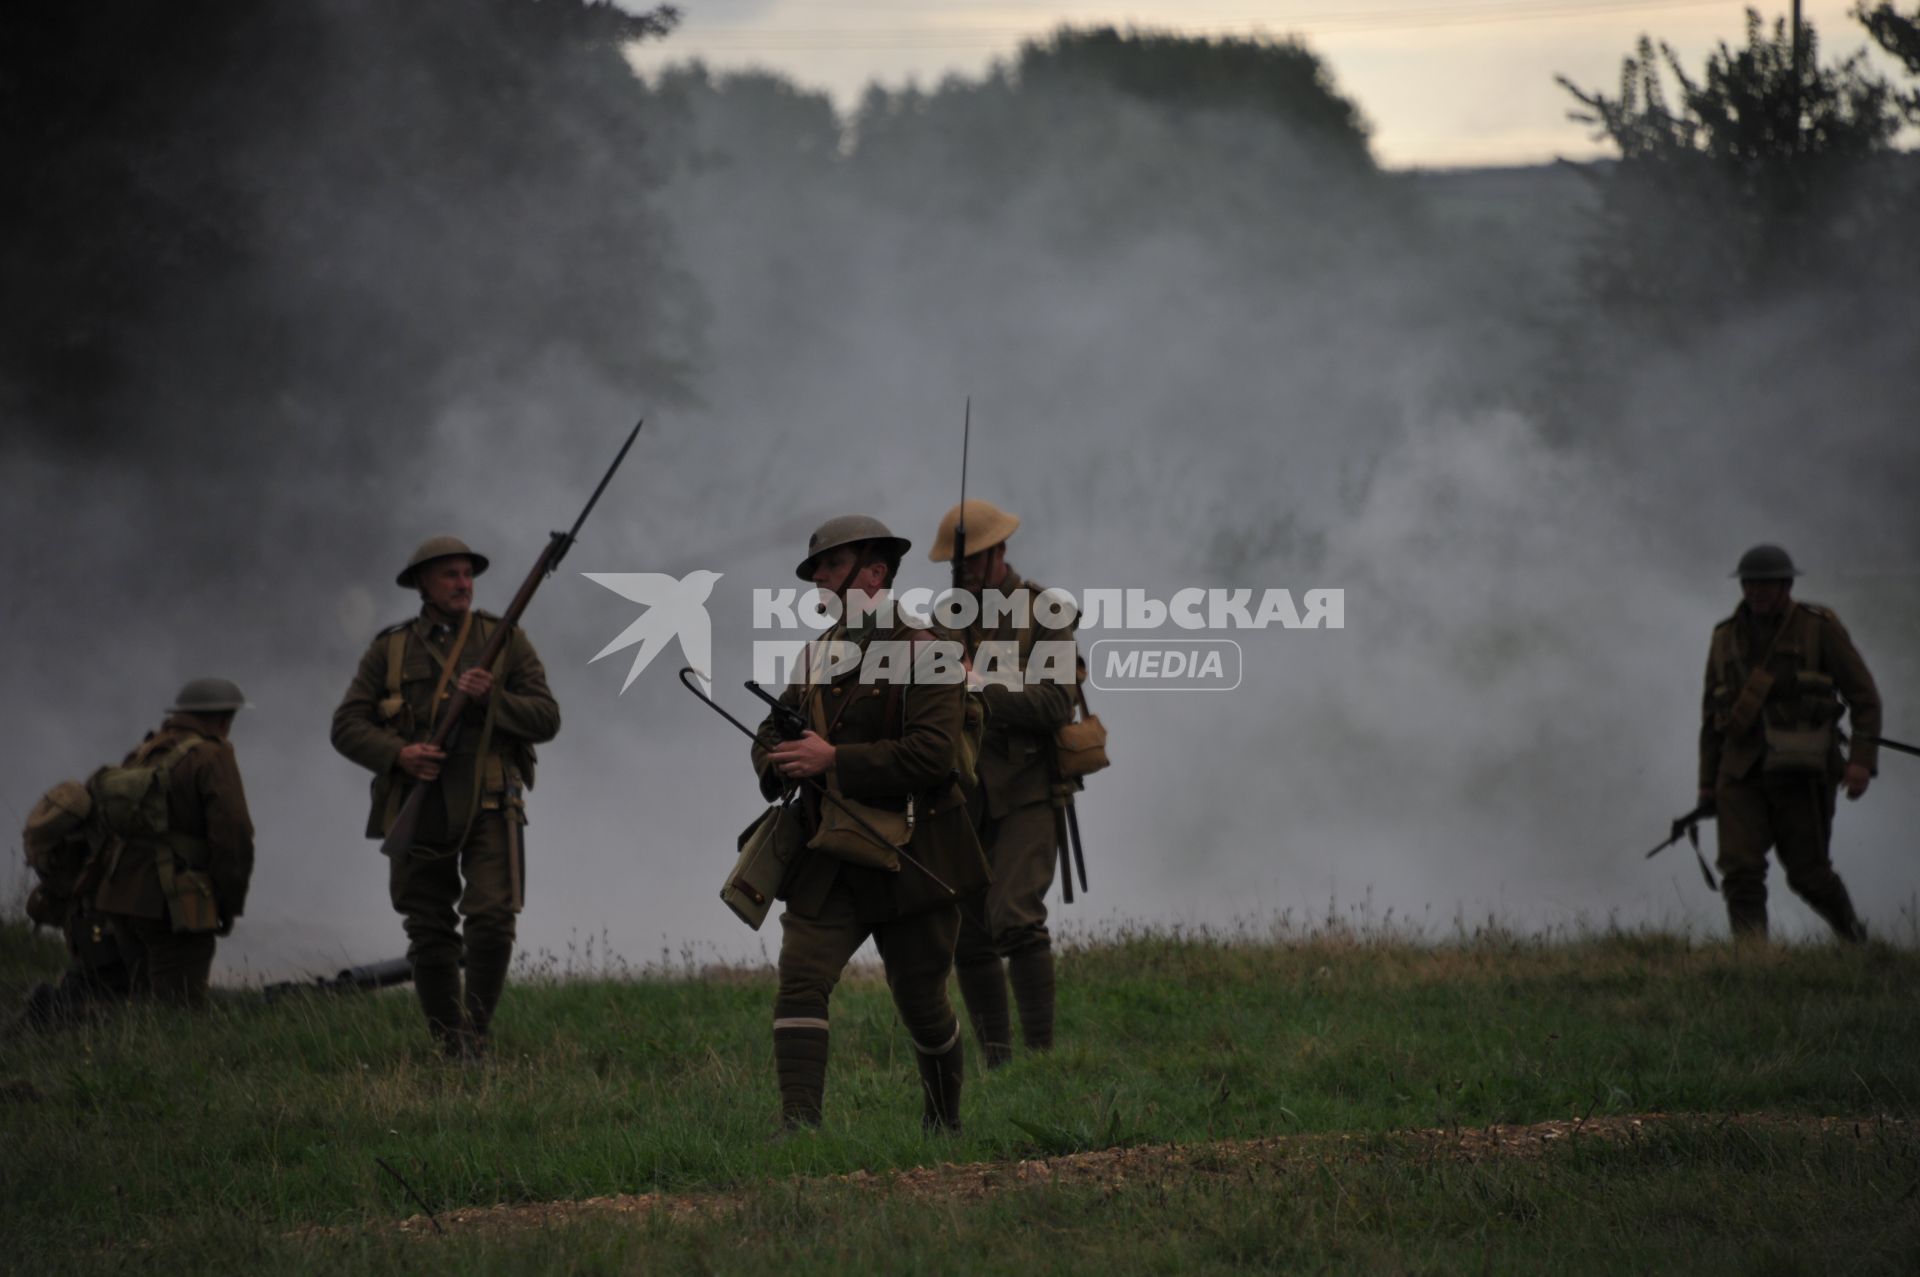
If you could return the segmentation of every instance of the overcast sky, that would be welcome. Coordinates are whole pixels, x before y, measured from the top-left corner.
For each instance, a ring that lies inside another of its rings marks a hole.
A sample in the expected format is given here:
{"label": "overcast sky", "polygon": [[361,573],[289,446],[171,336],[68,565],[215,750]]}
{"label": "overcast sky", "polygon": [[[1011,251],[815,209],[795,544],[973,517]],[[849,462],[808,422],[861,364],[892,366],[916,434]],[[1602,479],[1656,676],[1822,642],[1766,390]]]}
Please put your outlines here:
{"label": "overcast sky", "polygon": [[[1023,2],[1016,0],[682,0],[684,24],[672,38],[635,56],[643,69],[697,56],[716,69],[755,67],[778,70],[804,85],[828,91],[845,108],[874,80],[893,88],[912,80],[930,88],[949,73],[973,76],[1063,23],[1149,26],[1198,35],[1298,35],[1330,64],[1340,90],[1356,100],[1373,125],[1376,158],[1394,167],[1524,163],[1599,153],[1587,127],[1565,119],[1571,100],[1553,79],[1564,73],[1586,88],[1615,89],[1621,59],[1643,32],[1672,43],[1693,69],[1717,41],[1743,42],[1745,5],[1731,0],[1254,0]],[[1864,31],[1846,16],[1853,0],[1805,0],[1804,19],[1827,39],[1829,59],[1866,44]],[[1762,4],[1767,21],[1788,11],[1782,4]]]}

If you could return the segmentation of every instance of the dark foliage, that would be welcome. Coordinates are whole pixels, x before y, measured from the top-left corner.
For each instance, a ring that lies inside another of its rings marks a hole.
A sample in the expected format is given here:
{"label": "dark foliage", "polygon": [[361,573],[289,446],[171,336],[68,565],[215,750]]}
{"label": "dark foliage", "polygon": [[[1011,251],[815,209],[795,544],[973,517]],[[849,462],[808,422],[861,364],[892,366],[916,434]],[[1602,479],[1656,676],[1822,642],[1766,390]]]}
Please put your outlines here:
{"label": "dark foliage", "polygon": [[647,206],[643,95],[621,55],[624,42],[666,35],[678,17],[670,7],[636,15],[590,0],[351,0],[263,5],[245,0],[195,0],[160,6],[129,0],[30,0],[0,9],[0,168],[13,195],[0,226],[0,272],[8,301],[0,337],[0,407],[17,427],[11,439],[112,452],[159,468],[242,465],[248,457],[299,466],[379,440],[389,456],[408,457],[443,381],[482,368],[502,379],[562,350],[617,385],[670,389],[683,339],[659,290],[659,236]]}
{"label": "dark foliage", "polygon": [[[1793,290],[1829,286],[1916,270],[1911,230],[1917,212],[1913,164],[1892,148],[1902,120],[1896,88],[1866,68],[1862,53],[1822,67],[1816,34],[1803,23],[1803,54],[1796,68],[1793,36],[1782,19],[1769,28],[1749,9],[1745,48],[1721,45],[1709,56],[1703,77],[1695,79],[1683,69],[1671,48],[1643,37],[1635,55],[1624,60],[1618,95],[1611,97],[1559,81],[1584,107],[1572,117],[1591,123],[1620,150],[1619,163],[1601,171],[1602,214],[1589,265],[1589,286],[1602,307],[1670,330]],[[1662,82],[1670,73],[1679,99],[1672,103]]]}

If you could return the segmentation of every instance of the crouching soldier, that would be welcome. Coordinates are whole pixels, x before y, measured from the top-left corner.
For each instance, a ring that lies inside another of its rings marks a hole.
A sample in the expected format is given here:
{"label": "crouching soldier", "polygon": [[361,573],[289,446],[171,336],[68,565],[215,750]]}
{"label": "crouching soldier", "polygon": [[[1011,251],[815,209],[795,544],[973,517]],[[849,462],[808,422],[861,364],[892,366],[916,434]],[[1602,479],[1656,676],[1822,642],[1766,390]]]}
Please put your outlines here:
{"label": "crouching soldier", "polygon": [[[147,736],[118,769],[109,769],[93,781],[94,790],[109,790],[124,777],[130,794],[156,783],[166,796],[165,820],[131,817],[118,822],[123,831],[98,853],[106,860],[94,904],[115,935],[117,952],[126,957],[131,994],[194,1007],[205,1004],[217,936],[228,935],[243,910],[253,868],[254,832],[230,734],[236,712],[247,705],[239,688],[225,679],[196,679],[181,689],[161,726]],[[95,792],[94,804],[116,806],[111,792]]]}
{"label": "crouching soldier", "polygon": [[[403,916],[416,993],[432,1036],[450,1058],[484,1058],[492,1024],[507,978],[524,890],[521,831],[524,824],[523,791],[534,783],[534,746],[556,736],[561,718],[539,659],[525,633],[516,627],[491,669],[477,662],[500,618],[473,607],[474,579],[489,563],[457,538],[442,536],[423,542],[396,579],[400,587],[417,589],[423,602],[419,615],[375,636],[332,720],[332,744],[340,753],[374,773],[367,836],[384,839],[414,783],[438,781],[427,792],[411,848],[389,858],[391,905]],[[429,743],[438,718],[456,690],[469,697],[463,724],[449,751]]]}
{"label": "crouching soldier", "polygon": [[[986,865],[967,816],[957,768],[965,708],[964,674],[956,645],[887,617],[888,591],[909,543],[872,517],[845,516],[827,521],[813,535],[796,574],[840,599],[844,618],[806,650],[806,662],[780,700],[806,727],[784,731],[781,714],[770,714],[760,727],[751,759],[770,801],[799,784],[807,842],[790,867],[778,896],[785,901],[773,1030],[783,1118],[788,1127],[817,1125],[821,1119],[828,1060],[830,996],[849,960],[868,937],[874,938],[894,1001],[915,1048],[924,1098],[923,1125],[932,1130],[959,1130],[963,1043],[946,988],[959,926],[958,900],[986,885]],[[944,680],[934,668],[948,657]]]}

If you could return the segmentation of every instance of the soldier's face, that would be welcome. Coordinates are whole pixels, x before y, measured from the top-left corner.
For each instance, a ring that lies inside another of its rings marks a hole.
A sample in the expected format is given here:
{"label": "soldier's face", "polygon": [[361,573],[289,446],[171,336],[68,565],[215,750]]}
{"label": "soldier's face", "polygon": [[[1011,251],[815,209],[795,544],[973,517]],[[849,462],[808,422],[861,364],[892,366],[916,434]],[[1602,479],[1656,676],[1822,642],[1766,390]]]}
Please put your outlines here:
{"label": "soldier's face", "polygon": [[454,556],[427,564],[419,570],[416,579],[426,601],[444,614],[459,617],[471,608],[474,579],[472,561],[464,556]]}
{"label": "soldier's face", "polygon": [[814,563],[811,578],[816,586],[830,593],[843,593],[852,588],[870,595],[878,590],[885,576],[886,567],[885,563],[869,562],[847,579],[859,557],[855,547],[839,547],[820,556]]}
{"label": "soldier's face", "polygon": [[1789,604],[1792,585],[1791,580],[1742,580],[1741,585],[1744,599],[1750,611],[1758,617],[1777,616]]}
{"label": "soldier's face", "polygon": [[980,552],[967,555],[962,561],[962,583],[965,589],[976,592],[997,585],[1004,575],[1005,546],[1002,542]]}

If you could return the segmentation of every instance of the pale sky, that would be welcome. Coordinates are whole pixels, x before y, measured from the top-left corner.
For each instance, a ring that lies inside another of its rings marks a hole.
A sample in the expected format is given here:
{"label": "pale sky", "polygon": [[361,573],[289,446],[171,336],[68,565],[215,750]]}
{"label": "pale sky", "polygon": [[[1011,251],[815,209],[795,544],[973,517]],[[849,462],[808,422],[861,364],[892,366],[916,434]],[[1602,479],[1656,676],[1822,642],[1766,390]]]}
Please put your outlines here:
{"label": "pale sky", "polygon": [[[1616,90],[1620,63],[1643,32],[1673,44],[1690,71],[1698,72],[1708,49],[1720,41],[1743,45],[1745,4],[1724,0],[1229,0],[1188,3],[1018,2],[1014,0],[680,0],[684,24],[669,40],[634,55],[641,70],[697,57],[716,70],[770,68],[849,107],[868,83],[933,87],[946,75],[978,76],[996,59],[1009,59],[1023,40],[1042,36],[1062,24],[1154,27],[1196,35],[1297,35],[1330,66],[1339,89],[1358,104],[1372,125],[1375,156],[1390,167],[1526,163],[1601,153],[1585,126],[1565,119],[1572,100],[1553,80],[1561,72],[1586,89]],[[1864,30],[1846,16],[1854,0],[1804,0],[1803,16],[1826,41],[1823,62],[1868,44]],[[1769,24],[1788,9],[1777,3],[1758,6]]]}

